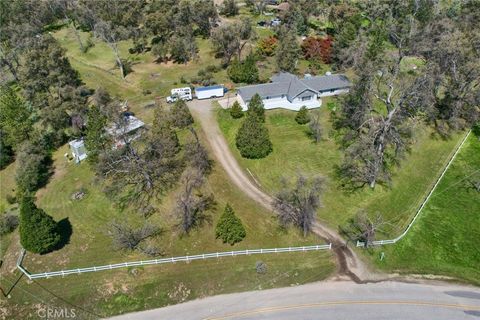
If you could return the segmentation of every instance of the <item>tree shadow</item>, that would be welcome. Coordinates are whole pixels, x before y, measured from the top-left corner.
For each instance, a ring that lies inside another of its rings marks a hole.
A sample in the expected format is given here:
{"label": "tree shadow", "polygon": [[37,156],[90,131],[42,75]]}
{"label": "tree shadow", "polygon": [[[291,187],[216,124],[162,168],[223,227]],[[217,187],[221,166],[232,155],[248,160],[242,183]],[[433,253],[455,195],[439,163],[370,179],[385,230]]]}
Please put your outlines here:
{"label": "tree shadow", "polygon": [[367,183],[363,181],[357,181],[353,179],[349,178],[347,170],[341,166],[337,164],[333,165],[334,171],[334,178],[337,184],[337,188],[345,194],[350,195],[354,194],[363,190]]}
{"label": "tree shadow", "polygon": [[54,251],[59,250],[66,246],[66,245],[70,243],[70,239],[73,232],[72,226],[70,222],[68,217],[61,220],[57,223],[57,229],[60,235],[60,239],[59,243],[55,246]]}

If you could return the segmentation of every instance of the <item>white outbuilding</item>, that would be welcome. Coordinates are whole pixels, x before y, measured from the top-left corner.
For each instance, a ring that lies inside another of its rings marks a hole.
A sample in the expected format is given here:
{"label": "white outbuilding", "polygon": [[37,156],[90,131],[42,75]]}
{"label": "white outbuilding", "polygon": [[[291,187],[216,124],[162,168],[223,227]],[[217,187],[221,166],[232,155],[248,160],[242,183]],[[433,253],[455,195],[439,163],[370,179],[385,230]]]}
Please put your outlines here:
{"label": "white outbuilding", "polygon": [[78,163],[87,158],[87,155],[83,139],[75,139],[77,140],[70,141],[69,144],[71,153],[76,163]]}

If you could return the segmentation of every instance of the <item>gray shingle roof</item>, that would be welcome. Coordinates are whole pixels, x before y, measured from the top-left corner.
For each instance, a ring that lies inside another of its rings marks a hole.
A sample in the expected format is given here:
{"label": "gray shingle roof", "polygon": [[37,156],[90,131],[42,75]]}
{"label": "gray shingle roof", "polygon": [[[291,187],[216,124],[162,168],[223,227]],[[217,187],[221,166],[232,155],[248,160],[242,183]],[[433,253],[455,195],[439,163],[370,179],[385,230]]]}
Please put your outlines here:
{"label": "gray shingle roof", "polygon": [[294,78],[296,78],[296,76],[290,73],[286,72],[280,72],[275,74],[270,78],[271,80],[271,82],[288,82],[292,80]]}
{"label": "gray shingle roof", "polygon": [[270,83],[247,86],[238,88],[238,93],[246,103],[248,101],[257,93],[263,98],[285,95],[288,95],[289,99],[292,99],[306,90],[311,90],[315,92],[326,91],[336,89],[349,88],[351,85],[347,77],[343,75],[330,75],[310,77],[301,79],[292,74],[284,72],[281,72],[271,77],[272,82]]}
{"label": "gray shingle roof", "polygon": [[300,80],[306,85],[317,91],[326,91],[334,89],[348,88],[352,85],[346,76],[341,74],[333,75],[318,76],[306,78]]}
{"label": "gray shingle roof", "polygon": [[249,101],[257,92],[262,98],[269,97],[285,95],[287,94],[290,82],[282,82],[280,83],[269,83],[242,87],[237,90],[240,95],[244,101]]}

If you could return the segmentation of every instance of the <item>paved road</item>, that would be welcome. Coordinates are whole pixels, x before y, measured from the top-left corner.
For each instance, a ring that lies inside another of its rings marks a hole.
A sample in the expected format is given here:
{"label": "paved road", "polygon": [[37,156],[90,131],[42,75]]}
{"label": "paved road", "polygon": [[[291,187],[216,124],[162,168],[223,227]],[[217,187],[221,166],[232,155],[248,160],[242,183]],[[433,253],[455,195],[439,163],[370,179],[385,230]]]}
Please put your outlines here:
{"label": "paved road", "polygon": [[[233,183],[249,197],[269,210],[273,211],[272,205],[273,200],[272,196],[266,193],[255,184],[240,166],[231,151],[228,144],[220,130],[215,116],[215,112],[212,105],[212,100],[193,100],[187,104],[195,117],[200,123],[214,155],[219,163],[225,170]],[[352,250],[345,245],[344,240],[338,233],[322,224],[316,222],[312,231],[322,238],[328,243],[332,243],[332,246],[337,259],[337,271],[340,276],[345,275],[358,282],[368,279],[370,280],[384,278],[380,275],[372,274],[363,264]]]}
{"label": "paved road", "polygon": [[181,319],[186,320],[208,319],[212,320],[237,319],[260,319],[264,320],[299,319],[339,319],[346,320],[351,319],[360,320],[393,319],[424,320],[433,319],[437,320],[480,319],[480,289],[471,287],[443,284],[434,285],[430,284],[411,284],[396,282],[385,282],[366,284],[356,284],[350,281],[335,282],[331,281],[308,284],[300,286],[216,296],[158,309],[124,315],[112,319],[123,320]]}

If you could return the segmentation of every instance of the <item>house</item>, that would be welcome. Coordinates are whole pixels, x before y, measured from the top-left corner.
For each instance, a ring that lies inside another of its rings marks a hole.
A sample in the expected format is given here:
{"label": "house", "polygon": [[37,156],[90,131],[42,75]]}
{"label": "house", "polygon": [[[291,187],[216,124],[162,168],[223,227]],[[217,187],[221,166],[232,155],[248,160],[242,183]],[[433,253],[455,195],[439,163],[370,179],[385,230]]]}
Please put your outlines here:
{"label": "house", "polygon": [[106,130],[108,134],[112,136],[114,141],[114,148],[118,148],[133,140],[137,139],[141,134],[141,132],[145,125],[143,122],[128,112],[124,112],[121,120],[117,123],[113,124]]}
{"label": "house", "polygon": [[[128,112],[123,112],[120,121],[109,126],[106,130],[107,133],[112,136],[113,140],[113,149],[116,149],[137,138],[141,135],[141,131],[144,127],[145,124],[140,120]],[[79,163],[87,157],[87,150],[86,150],[83,138],[79,138],[81,139],[76,139],[69,142],[70,150],[71,154],[74,159],[76,163]],[[66,152],[65,156],[69,155]]]}
{"label": "house", "polygon": [[299,110],[303,105],[310,109],[321,107],[321,97],[341,94],[348,92],[351,84],[347,77],[341,74],[333,75],[329,73],[323,76],[316,76],[306,75],[301,79],[294,75],[286,72],[281,72],[271,77],[271,82],[263,84],[242,87],[237,89],[237,100],[245,111],[250,100],[255,94],[259,94],[264,104],[264,109],[269,109],[282,108],[292,110]]}

